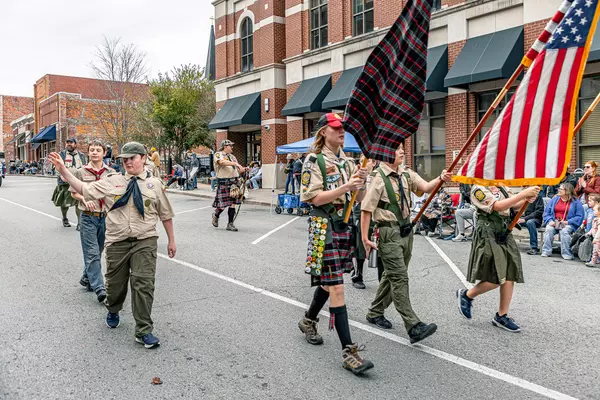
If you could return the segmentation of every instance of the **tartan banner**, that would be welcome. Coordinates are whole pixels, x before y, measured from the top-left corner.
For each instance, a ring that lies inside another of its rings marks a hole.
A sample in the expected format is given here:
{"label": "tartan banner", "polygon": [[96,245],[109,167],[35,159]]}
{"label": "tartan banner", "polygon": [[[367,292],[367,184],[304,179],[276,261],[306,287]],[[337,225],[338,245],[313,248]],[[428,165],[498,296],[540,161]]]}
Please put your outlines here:
{"label": "tartan banner", "polygon": [[398,18],[387,34],[371,53],[357,82],[345,109],[344,122],[345,130],[355,137],[362,151],[367,158],[388,162],[394,162],[396,149],[402,140],[411,136],[417,132],[424,105],[428,38],[432,0],[408,0]]}

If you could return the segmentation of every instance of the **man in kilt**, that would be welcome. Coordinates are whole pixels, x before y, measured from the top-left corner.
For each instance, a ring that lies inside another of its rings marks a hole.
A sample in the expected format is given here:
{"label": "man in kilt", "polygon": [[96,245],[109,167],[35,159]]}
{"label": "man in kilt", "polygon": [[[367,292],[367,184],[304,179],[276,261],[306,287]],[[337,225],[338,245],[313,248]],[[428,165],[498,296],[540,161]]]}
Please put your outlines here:
{"label": "man in kilt", "polygon": [[477,209],[477,223],[473,236],[467,276],[467,280],[472,283],[479,282],[469,290],[465,289],[456,290],[459,311],[463,317],[470,320],[472,316],[472,301],[478,296],[497,288],[500,292],[500,299],[498,311],[491,321],[492,325],[510,332],[520,332],[520,327],[507,315],[512,297],[515,282],[520,283],[524,282],[520,252],[514,239],[508,228],[511,223],[511,208],[519,209],[524,201],[534,203],[541,188],[534,186],[530,187],[513,196],[503,187],[473,185],[471,189],[471,202]]}
{"label": "man in kilt", "polygon": [[[69,184],[63,180],[60,174],[57,181],[57,185],[53,193],[52,201],[56,207],[60,207],[62,215],[63,227],[71,227],[67,215],[68,210],[70,207],[77,206],[78,201],[72,197],[69,188]],[[77,140],[74,138],[70,138],[66,140],[66,149],[60,152],[59,154],[67,168],[79,169],[86,164],[86,159],[85,155],[77,150]],[[78,207],[75,207],[76,213],[78,219],[77,230],[79,230],[79,223],[80,211]]]}
{"label": "man in kilt", "polygon": [[349,205],[351,192],[362,189],[356,197],[360,201],[364,196],[364,187],[367,170],[358,168],[343,152],[344,134],[340,117],[335,114],[327,113],[320,118],[317,124],[316,138],[313,147],[313,152],[306,157],[301,177],[301,201],[308,202],[313,206],[309,220],[309,235],[306,266],[311,268],[311,286],[317,286],[309,308],[299,322],[299,328],[304,333],[308,343],[318,345],[323,343],[323,339],[317,332],[318,315],[329,298],[330,329],[336,328],[341,344],[343,366],[357,375],[373,367],[373,363],[362,358],[358,351],[363,349],[351,340],[348,316],[344,296],[343,274],[353,270],[352,259],[354,249],[352,245],[350,227],[343,223],[344,212]]}
{"label": "man in kilt", "polygon": [[[232,185],[239,194],[240,174],[245,172],[246,168],[239,164],[232,152],[234,143],[229,140],[221,140],[219,151],[214,154],[214,166],[216,174],[217,185],[216,195],[213,204],[215,211],[212,217],[212,225],[218,228],[219,221],[219,217],[226,207],[228,210],[228,224],[226,230],[231,231],[238,231],[234,224],[235,210],[235,205],[240,204],[242,200],[240,196],[232,195],[231,191]],[[234,186],[237,186],[237,191]]]}

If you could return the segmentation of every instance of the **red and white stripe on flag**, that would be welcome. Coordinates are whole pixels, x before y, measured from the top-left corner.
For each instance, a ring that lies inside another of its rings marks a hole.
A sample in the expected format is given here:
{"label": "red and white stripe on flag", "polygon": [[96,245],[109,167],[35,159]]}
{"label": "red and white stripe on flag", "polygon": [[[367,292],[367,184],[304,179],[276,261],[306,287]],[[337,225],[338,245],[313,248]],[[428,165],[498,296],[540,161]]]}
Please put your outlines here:
{"label": "red and white stripe on flag", "polygon": [[[571,156],[574,121],[579,90],[592,39],[595,31],[599,13],[598,0],[576,0],[561,4],[562,17],[560,24],[551,27],[552,34],[546,34],[548,26],[540,37],[546,39],[542,48],[537,41],[534,47],[541,48],[512,98],[466,162],[453,179],[458,182],[488,185],[525,185],[558,184],[566,173]],[[565,3],[570,3],[568,9],[564,12]],[[531,55],[531,50],[524,59]]]}

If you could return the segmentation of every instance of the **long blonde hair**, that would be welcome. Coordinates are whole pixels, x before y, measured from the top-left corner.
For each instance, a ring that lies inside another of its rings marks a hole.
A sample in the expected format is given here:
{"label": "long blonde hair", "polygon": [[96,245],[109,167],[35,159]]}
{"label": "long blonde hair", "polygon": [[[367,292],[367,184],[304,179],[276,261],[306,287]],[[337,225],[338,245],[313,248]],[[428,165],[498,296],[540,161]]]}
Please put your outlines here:
{"label": "long blonde hair", "polygon": [[325,136],[321,134],[327,127],[327,125],[319,129],[315,134],[315,140],[312,145],[310,149],[310,152],[317,153],[315,154],[321,153],[323,148],[325,145]]}

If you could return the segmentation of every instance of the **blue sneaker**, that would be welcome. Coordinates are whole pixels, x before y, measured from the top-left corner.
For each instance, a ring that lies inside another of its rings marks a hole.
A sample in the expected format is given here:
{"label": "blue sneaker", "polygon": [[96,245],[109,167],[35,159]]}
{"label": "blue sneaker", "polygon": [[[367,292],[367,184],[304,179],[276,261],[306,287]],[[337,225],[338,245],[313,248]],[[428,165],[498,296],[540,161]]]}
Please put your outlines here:
{"label": "blue sneaker", "polygon": [[118,313],[114,313],[108,312],[107,315],[106,320],[106,324],[108,327],[113,329],[118,327],[120,324],[120,319]]}
{"label": "blue sneaker", "polygon": [[492,322],[492,325],[503,329],[507,331],[516,333],[521,331],[520,327],[515,323],[513,319],[508,317],[506,314],[502,316],[499,316],[497,312]]}
{"label": "blue sneaker", "polygon": [[466,297],[467,289],[458,289],[456,293],[458,304],[459,311],[463,317],[469,320],[472,318],[472,313],[471,315],[472,307],[472,301]]}
{"label": "blue sneaker", "polygon": [[144,344],[144,347],[148,349],[159,346],[160,342],[158,338],[153,335],[152,333],[144,334],[141,338],[136,336],[135,340],[137,343]]}

